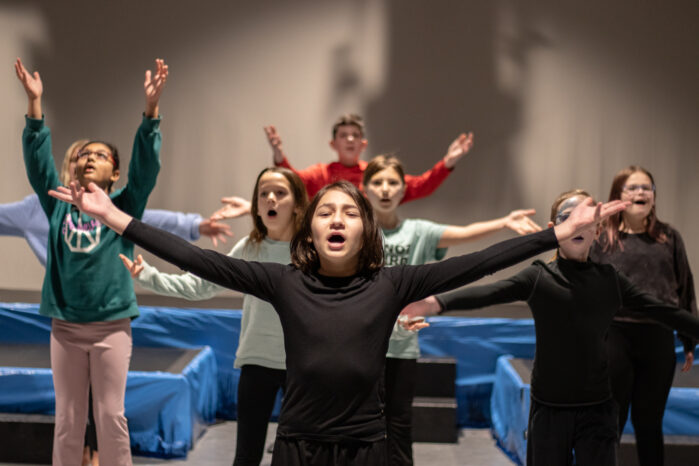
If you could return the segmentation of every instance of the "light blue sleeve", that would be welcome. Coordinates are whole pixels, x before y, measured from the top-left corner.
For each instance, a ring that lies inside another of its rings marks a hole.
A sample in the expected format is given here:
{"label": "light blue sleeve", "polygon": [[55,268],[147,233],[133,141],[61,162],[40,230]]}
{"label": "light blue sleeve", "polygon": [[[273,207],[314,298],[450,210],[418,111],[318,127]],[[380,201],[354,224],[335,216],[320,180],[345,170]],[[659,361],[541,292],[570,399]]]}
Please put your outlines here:
{"label": "light blue sleeve", "polygon": [[146,209],[143,215],[142,221],[147,224],[162,229],[180,237],[188,241],[196,241],[200,238],[199,227],[202,220],[202,216],[198,214],[167,211],[168,210]]}
{"label": "light blue sleeve", "polygon": [[[143,261],[144,268],[134,281],[142,287],[161,295],[181,298],[189,300],[203,300],[211,298],[226,289],[226,288],[196,276],[190,273],[180,274],[170,274],[162,272]],[[243,238],[227,255],[236,258],[240,258],[241,254],[246,238]]]}
{"label": "light blue sleeve", "polygon": [[24,237],[35,255],[42,265],[46,264],[49,225],[48,220],[40,204],[39,198],[35,193],[26,197],[21,201],[13,203],[4,204],[0,204],[0,235],[7,236],[11,236]]}

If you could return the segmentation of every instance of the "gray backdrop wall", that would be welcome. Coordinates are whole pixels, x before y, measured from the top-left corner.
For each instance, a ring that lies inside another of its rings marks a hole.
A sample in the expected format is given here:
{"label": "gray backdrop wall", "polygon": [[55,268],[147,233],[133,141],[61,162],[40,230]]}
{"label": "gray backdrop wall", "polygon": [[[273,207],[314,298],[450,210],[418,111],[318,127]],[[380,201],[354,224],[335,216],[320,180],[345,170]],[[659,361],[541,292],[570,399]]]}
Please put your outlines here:
{"label": "gray backdrop wall", "polygon": [[[250,196],[256,174],[272,160],[261,126],[272,123],[278,127],[291,160],[298,168],[335,157],[327,145],[331,123],[342,112],[357,111],[366,117],[370,145],[364,157],[391,150],[398,153],[410,173],[422,172],[442,157],[450,141],[461,131],[473,130],[477,144],[433,197],[402,206],[403,215],[429,218],[444,223],[461,224],[502,215],[517,207],[537,207],[536,220],[544,225],[551,201],[559,192],[580,186],[605,199],[614,173],[628,164],[642,164],[655,174],[660,218],[675,225],[684,235],[692,264],[699,269],[699,217],[695,208],[698,202],[699,84],[699,3],[693,0],[667,2],[607,1],[575,2],[366,0],[233,2],[220,0],[177,2],[160,0],[107,2],[82,0],[66,2],[10,1],[0,2],[0,62],[5,64],[0,83],[2,91],[0,202],[13,202],[31,193],[22,162],[20,137],[27,100],[11,68],[16,55],[30,68],[40,70],[45,86],[44,107],[59,164],[69,143],[79,137],[102,138],[118,143],[125,166],[143,105],[142,89],[143,73],[156,56],[166,58],[172,72],[162,99],[163,166],[149,207],[211,213],[222,195]],[[43,271],[21,238],[0,238],[0,288],[39,290]],[[460,254],[509,236],[505,233],[449,251]],[[251,223],[246,218],[232,223],[238,239],[247,233]],[[149,257],[150,261],[171,271],[175,270]],[[225,253],[232,243],[217,248]]]}

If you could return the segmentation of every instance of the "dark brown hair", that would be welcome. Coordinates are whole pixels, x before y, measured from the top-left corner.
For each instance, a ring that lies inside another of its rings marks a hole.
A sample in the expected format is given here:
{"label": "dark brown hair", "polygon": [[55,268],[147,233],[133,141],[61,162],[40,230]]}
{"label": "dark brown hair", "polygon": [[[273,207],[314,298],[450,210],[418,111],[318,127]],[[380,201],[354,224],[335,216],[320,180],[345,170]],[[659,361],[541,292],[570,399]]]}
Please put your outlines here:
{"label": "dark brown hair", "polygon": [[347,181],[341,180],[326,186],[317,193],[306,210],[301,226],[291,241],[291,258],[293,265],[306,273],[317,271],[320,266],[320,260],[316,249],[312,241],[312,233],[311,224],[318,205],[322,197],[330,191],[337,190],[347,194],[357,206],[363,224],[362,243],[358,260],[357,274],[366,275],[378,271],[383,265],[383,245],[381,231],[375,219],[371,205],[357,187]]}
{"label": "dark brown hair", "polygon": [[365,186],[369,183],[372,177],[378,172],[388,168],[393,168],[398,174],[403,184],[405,184],[405,176],[402,164],[398,158],[391,154],[381,154],[383,155],[378,155],[371,159],[364,171],[362,184]]}
{"label": "dark brown hair", "polygon": [[[621,195],[624,186],[629,177],[634,173],[640,172],[648,176],[653,186],[655,186],[655,182],[651,173],[645,169],[639,166],[632,165],[617,172],[613,180],[609,196],[609,201],[621,199]],[[606,222],[604,240],[604,251],[607,252],[613,251],[616,247],[623,251],[623,246],[620,241],[619,236],[620,229],[623,221],[623,211],[608,218]],[[652,208],[646,219],[645,225],[646,233],[657,242],[662,243],[667,242],[667,225],[657,219],[655,202]],[[654,199],[657,199],[657,193],[655,193]]]}
{"label": "dark brown hair", "polygon": [[306,189],[304,183],[297,174],[286,168],[282,167],[270,167],[262,170],[259,174],[256,180],[251,202],[251,214],[253,218],[253,228],[249,235],[251,243],[259,244],[268,234],[267,229],[259,215],[258,208],[258,190],[261,177],[267,173],[277,173],[283,175],[289,183],[291,194],[293,195],[295,208],[299,208],[299,214],[294,213],[294,233],[298,232],[301,225],[302,215],[308,204],[308,198]]}
{"label": "dark brown hair", "polygon": [[332,138],[335,139],[338,130],[340,126],[352,125],[358,128],[362,137],[364,137],[364,124],[363,119],[359,115],[353,114],[344,114],[339,117],[335,122],[332,127]]}

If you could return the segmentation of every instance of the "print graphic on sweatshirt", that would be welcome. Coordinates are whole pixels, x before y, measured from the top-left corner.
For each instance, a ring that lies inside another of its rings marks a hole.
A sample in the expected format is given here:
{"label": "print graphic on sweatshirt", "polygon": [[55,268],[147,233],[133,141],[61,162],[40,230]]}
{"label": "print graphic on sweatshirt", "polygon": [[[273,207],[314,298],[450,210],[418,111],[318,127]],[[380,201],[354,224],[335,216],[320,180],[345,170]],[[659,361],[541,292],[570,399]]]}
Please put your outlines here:
{"label": "print graphic on sweatshirt", "polygon": [[390,244],[384,246],[384,265],[389,267],[399,265],[407,265],[410,257],[411,244],[402,245],[400,244]]}
{"label": "print graphic on sweatshirt", "polygon": [[88,222],[83,224],[82,219],[78,215],[77,222],[77,226],[74,222],[70,212],[65,216],[62,226],[63,237],[71,252],[88,253],[100,244],[102,225],[98,220],[92,219]]}

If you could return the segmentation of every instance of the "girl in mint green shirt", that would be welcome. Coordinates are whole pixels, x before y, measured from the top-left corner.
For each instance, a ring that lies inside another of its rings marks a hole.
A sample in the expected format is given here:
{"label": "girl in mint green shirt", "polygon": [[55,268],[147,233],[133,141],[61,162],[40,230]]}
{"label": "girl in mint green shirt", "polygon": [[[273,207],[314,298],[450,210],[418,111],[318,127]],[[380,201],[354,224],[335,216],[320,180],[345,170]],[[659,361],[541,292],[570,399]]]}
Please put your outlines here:
{"label": "girl in mint green shirt", "polygon": [[[365,171],[363,180],[364,191],[371,204],[384,236],[384,266],[405,265],[418,265],[444,258],[448,246],[455,245],[480,238],[507,227],[521,235],[541,230],[528,216],[534,214],[535,210],[516,210],[504,217],[463,226],[443,225],[420,219],[400,219],[396,212],[405,192],[405,178],[402,165],[396,157],[382,155],[372,158]],[[390,465],[412,465],[412,440],[411,423],[412,403],[415,384],[415,372],[419,350],[417,330],[427,325],[418,321],[396,323],[389,342],[385,373],[386,407],[389,459]]]}
{"label": "girl in mint green shirt", "polygon": [[[283,333],[278,315],[270,303],[249,295],[244,295],[241,328],[235,363],[235,367],[241,369],[238,387],[237,420],[237,438],[234,465],[259,465],[263,455],[268,422],[279,390],[284,388],[286,373]],[[258,176],[253,193],[251,205],[254,226],[252,232],[236,244],[228,255],[235,258],[261,262],[275,262],[285,264],[291,263],[289,242],[298,229],[299,223],[308,201],[304,184],[296,174],[286,168],[275,167],[264,169]],[[194,300],[207,299],[226,289],[189,273],[178,275],[159,272],[156,268],[145,263],[140,256],[135,263],[122,255],[123,260],[139,285],[160,294]]]}

